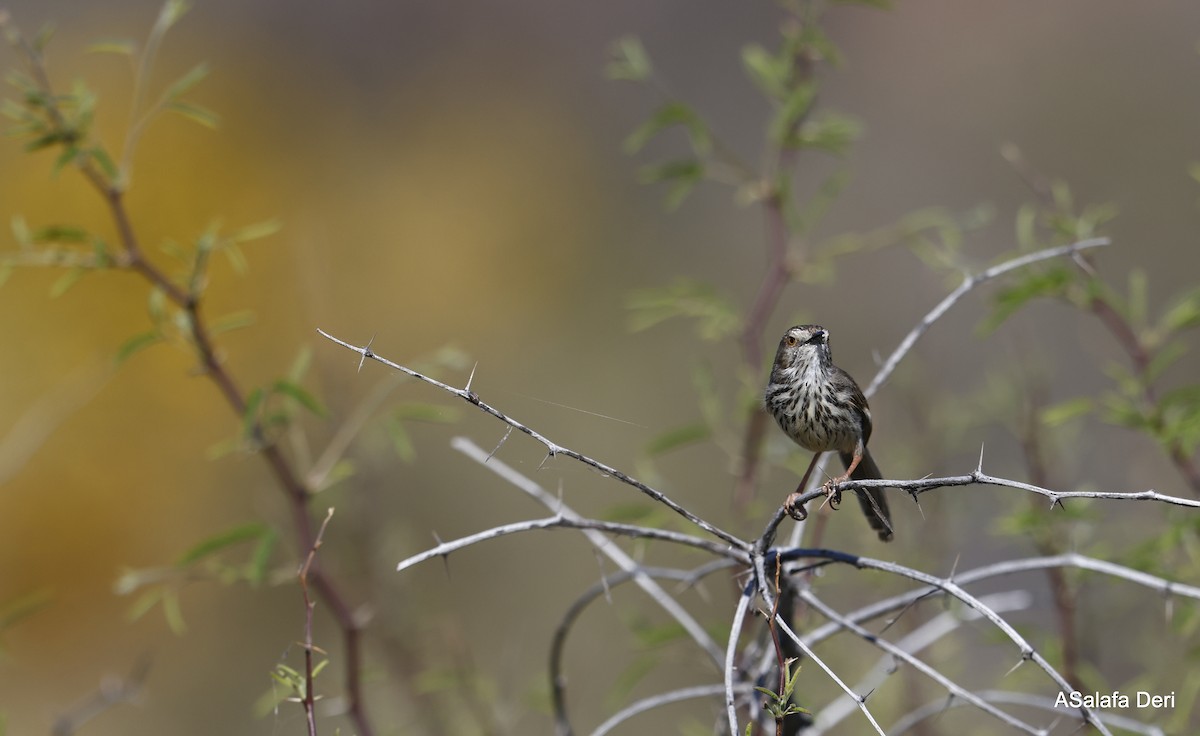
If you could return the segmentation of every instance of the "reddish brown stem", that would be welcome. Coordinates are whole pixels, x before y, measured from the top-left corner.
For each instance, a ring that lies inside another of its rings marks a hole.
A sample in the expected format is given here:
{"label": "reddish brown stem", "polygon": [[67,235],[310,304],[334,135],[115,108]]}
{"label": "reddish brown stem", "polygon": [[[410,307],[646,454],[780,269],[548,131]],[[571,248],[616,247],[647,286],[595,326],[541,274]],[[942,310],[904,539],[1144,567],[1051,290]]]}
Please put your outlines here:
{"label": "reddish brown stem", "polygon": [[[1142,386],[1143,410],[1152,415],[1156,430],[1161,428],[1162,420],[1157,411],[1157,397],[1147,375],[1154,356],[1148,351],[1131,325],[1106,299],[1099,295],[1090,297],[1088,308],[1109,330],[1129,357]],[[1178,439],[1161,443],[1172,463],[1196,495],[1200,497],[1200,470]]]}
{"label": "reddish brown stem", "polygon": [[[145,257],[127,209],[124,190],[100,170],[86,154],[80,154],[75,163],[83,176],[105,201],[117,231],[121,251],[118,263],[138,274],[187,315],[192,339],[205,374],[216,386],[233,412],[240,418],[244,418],[247,408],[246,398],[233,377],[222,364],[201,314],[201,295],[181,288]],[[342,632],[346,659],[345,684],[349,715],[359,736],[372,736],[373,729],[365,711],[361,687],[361,629],[349,604],[333,580],[314,558],[307,574],[321,599],[329,608]],[[280,448],[267,440],[262,424],[256,419],[251,423],[250,431],[277,482],[288,500],[299,549],[303,552],[313,549],[317,540],[308,511],[308,492]],[[64,133],[68,132],[65,117],[55,103],[56,98],[38,51],[20,38],[18,44],[27,58],[32,75],[47,100],[45,108],[52,124]]]}

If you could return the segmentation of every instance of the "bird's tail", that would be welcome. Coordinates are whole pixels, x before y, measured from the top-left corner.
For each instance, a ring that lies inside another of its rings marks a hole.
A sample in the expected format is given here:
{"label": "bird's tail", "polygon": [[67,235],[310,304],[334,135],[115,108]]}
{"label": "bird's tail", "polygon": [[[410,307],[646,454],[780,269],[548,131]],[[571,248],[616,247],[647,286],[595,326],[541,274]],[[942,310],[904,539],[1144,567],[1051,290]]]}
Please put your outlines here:
{"label": "bird's tail", "polygon": [[[855,491],[863,511],[871,526],[878,534],[881,541],[888,542],[893,538],[893,531],[887,502],[882,488],[873,488],[868,490]],[[869,451],[864,447],[864,455],[850,477],[854,480],[882,479],[882,475]],[[852,462],[853,454],[839,453],[843,464],[848,468]]]}

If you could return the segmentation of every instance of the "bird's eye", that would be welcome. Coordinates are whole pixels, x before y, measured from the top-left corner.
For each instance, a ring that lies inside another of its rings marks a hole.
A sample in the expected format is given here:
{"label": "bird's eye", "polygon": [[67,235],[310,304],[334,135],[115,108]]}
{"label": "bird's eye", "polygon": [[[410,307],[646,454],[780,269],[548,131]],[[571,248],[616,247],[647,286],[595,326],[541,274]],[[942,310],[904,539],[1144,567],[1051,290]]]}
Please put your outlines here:
{"label": "bird's eye", "polygon": [[784,340],[785,344],[789,347],[795,347],[798,343],[798,339],[793,335],[790,334],[786,335]]}

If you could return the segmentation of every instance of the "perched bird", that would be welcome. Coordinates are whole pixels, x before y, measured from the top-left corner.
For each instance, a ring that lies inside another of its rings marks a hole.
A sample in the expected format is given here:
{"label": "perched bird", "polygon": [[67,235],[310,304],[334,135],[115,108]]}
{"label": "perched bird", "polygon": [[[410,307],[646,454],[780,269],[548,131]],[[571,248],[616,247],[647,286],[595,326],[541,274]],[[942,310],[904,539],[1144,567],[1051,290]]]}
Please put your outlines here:
{"label": "perched bird", "polygon": [[[833,485],[848,480],[879,479],[883,476],[867,448],[872,431],[871,414],[864,394],[851,376],[832,362],[828,330],[816,325],[802,325],[789,328],[780,341],[764,398],[766,407],[786,434],[801,447],[816,453],[836,450],[846,468],[846,473],[825,483],[827,493]],[[882,541],[891,541],[893,534],[888,507],[882,488],[856,492],[864,513]]]}

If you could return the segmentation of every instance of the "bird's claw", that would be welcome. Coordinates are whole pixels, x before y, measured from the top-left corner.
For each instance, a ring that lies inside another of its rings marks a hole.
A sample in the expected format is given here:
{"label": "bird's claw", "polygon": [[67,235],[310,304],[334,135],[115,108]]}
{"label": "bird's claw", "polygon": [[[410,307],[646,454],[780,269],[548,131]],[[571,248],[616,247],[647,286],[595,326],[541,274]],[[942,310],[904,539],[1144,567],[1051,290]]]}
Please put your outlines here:
{"label": "bird's claw", "polygon": [[822,486],[822,490],[826,497],[827,502],[832,510],[838,510],[842,499],[841,491],[833,489],[834,481],[830,480]]}
{"label": "bird's claw", "polygon": [[784,507],[785,512],[792,518],[797,521],[804,521],[809,515],[800,501],[802,494],[798,492],[794,492],[785,500]]}

